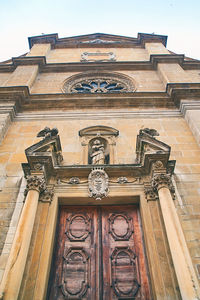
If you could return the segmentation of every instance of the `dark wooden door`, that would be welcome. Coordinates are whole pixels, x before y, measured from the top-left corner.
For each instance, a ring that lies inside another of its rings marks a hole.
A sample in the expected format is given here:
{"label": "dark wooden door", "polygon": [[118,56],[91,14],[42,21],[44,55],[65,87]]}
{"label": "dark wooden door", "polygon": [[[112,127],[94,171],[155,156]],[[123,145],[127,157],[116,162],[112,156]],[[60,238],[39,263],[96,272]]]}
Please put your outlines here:
{"label": "dark wooden door", "polygon": [[85,207],[69,206],[65,206],[61,207],[56,246],[55,257],[52,267],[48,299],[53,300],[57,299],[61,300],[66,299],[113,300],[122,299],[151,299],[150,295],[149,284],[146,267],[138,208],[137,206],[130,205],[126,206],[109,206],[95,207],[89,206]]}

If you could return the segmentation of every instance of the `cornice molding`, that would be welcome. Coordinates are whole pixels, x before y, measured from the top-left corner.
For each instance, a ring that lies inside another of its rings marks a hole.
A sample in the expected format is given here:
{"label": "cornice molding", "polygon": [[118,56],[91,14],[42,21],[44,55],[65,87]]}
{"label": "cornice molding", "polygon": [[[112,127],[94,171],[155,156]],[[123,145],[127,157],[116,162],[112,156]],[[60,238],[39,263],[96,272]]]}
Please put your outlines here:
{"label": "cornice molding", "polygon": [[22,65],[38,65],[41,72],[47,73],[48,72],[82,72],[96,70],[100,70],[104,71],[109,70],[109,71],[128,70],[157,70],[157,63],[175,63],[180,64],[183,68],[188,69],[200,69],[200,61],[194,60],[195,61],[184,60],[185,56],[183,54],[179,55],[175,54],[161,54],[159,55],[155,54],[150,56],[150,61],[120,61],[96,62],[89,62],[85,61],[81,62],[65,63],[47,63],[45,56],[32,56],[16,57],[12,58],[12,64],[0,64],[0,72],[13,72],[17,66]]}
{"label": "cornice molding", "polygon": [[184,117],[186,113],[189,110],[200,110],[200,99],[195,101],[191,99],[192,100],[188,99],[186,100],[181,100],[180,103],[180,111]]}
{"label": "cornice molding", "polygon": [[[162,107],[168,109],[173,109],[175,104],[175,106],[179,107],[180,101],[190,99],[195,101],[200,99],[200,83],[168,83],[165,92],[139,92],[109,93],[99,95],[93,94],[88,95],[84,94],[69,94],[65,93],[53,94],[30,94],[29,88],[26,86],[20,86],[0,87],[0,108],[11,103],[15,102],[15,108],[13,111],[19,112],[22,108],[25,111],[30,111],[38,110],[38,104],[41,110],[49,110],[53,109],[60,110],[64,108],[70,109],[93,108],[102,108],[106,105],[107,108],[122,108],[137,107],[143,105],[150,108],[151,106]],[[3,108],[4,111],[7,108]]]}
{"label": "cornice molding", "polygon": [[[150,34],[142,33],[138,33],[137,38],[129,37],[118,35],[107,34],[101,33],[97,33],[85,35],[76,36],[65,38],[58,38],[58,33],[51,34],[38,36],[29,37],[28,39],[30,49],[35,44],[47,43],[51,44],[51,48],[68,48],[66,47],[74,48],[81,45],[83,47],[110,47],[114,42],[115,47],[130,47],[141,45],[139,46],[144,46],[145,42],[161,42],[165,47],[167,42],[167,36],[161,35]],[[101,42],[95,42],[95,40],[101,40]]]}

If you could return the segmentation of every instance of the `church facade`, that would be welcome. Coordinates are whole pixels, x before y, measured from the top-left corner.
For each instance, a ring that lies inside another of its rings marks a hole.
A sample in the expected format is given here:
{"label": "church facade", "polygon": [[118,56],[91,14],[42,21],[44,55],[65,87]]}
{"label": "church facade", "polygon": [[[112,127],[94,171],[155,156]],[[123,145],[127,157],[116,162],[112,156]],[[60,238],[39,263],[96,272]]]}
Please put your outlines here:
{"label": "church facade", "polygon": [[0,162],[1,166],[0,195],[0,300],[23,299],[89,299],[93,300],[140,299],[200,299],[200,115],[200,61],[171,52],[166,48],[167,36],[139,33],[136,38],[97,33],[60,39],[57,34],[29,37],[30,52],[0,64]]}

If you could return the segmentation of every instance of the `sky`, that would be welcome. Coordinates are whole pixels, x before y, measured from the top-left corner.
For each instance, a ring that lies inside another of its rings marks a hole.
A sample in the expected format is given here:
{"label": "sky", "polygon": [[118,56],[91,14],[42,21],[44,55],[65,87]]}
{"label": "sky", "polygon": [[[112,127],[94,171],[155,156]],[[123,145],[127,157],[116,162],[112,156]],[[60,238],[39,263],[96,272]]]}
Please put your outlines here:
{"label": "sky", "polygon": [[28,42],[28,37],[38,35],[45,34],[58,33],[59,38],[100,32],[101,33],[116,34],[133,37],[137,37],[137,32],[159,34],[168,36],[167,48],[172,51],[178,54],[184,54],[189,57],[199,59],[200,61],[200,0],[123,0],[103,0],[99,1],[91,0],[10,0],[0,0],[0,34],[1,38],[0,53],[0,62],[19,56],[29,51]]}

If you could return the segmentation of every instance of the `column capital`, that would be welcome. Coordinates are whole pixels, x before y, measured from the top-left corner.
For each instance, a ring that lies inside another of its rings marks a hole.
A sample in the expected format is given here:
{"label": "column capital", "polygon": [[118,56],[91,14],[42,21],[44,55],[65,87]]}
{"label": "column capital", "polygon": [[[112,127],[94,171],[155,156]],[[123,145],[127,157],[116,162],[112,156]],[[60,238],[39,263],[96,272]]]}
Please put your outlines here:
{"label": "column capital", "polygon": [[45,189],[45,180],[43,176],[32,175],[28,175],[30,176],[27,176],[27,183],[26,188],[24,193],[25,195],[27,194],[29,190],[35,190],[39,192],[40,193],[44,191]]}
{"label": "column capital", "polygon": [[149,184],[147,185],[145,185],[144,188],[145,197],[148,203],[148,201],[154,201],[158,200],[158,195],[156,190],[155,192],[155,189]]}
{"label": "column capital", "polygon": [[172,185],[171,175],[162,173],[156,173],[158,174],[154,174],[152,180],[152,186],[154,190],[159,191],[160,189],[165,187],[169,189],[172,194],[173,198],[174,198],[175,189],[174,188],[173,183]]}

